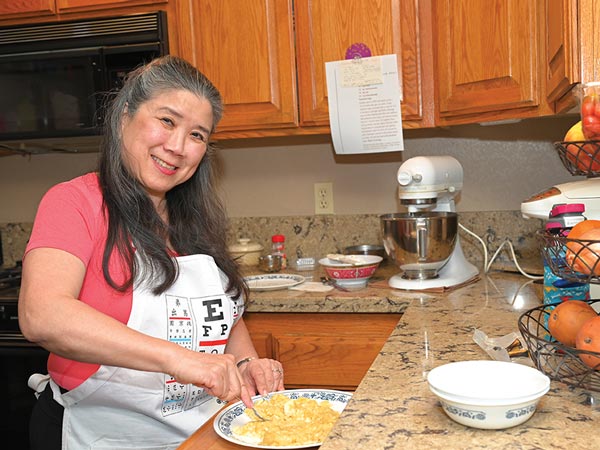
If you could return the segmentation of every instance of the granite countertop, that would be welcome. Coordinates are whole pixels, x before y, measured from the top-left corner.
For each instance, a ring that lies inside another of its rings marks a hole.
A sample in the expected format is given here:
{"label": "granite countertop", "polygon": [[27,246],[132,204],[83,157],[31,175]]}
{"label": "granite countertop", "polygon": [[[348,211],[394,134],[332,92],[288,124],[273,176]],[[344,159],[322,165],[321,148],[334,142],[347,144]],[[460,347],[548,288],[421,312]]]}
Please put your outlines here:
{"label": "granite countertop", "polygon": [[[250,298],[247,306],[249,312],[266,312],[347,313],[402,313],[411,299],[419,297],[408,293],[401,293],[390,288],[387,283],[389,276],[398,270],[389,265],[384,264],[375,273],[371,283],[365,288],[344,292],[333,288],[327,292],[310,292],[295,289],[251,292]],[[325,275],[323,271],[317,269],[313,271],[286,271],[284,272],[304,276],[307,282],[318,281]],[[246,275],[256,275],[256,271],[249,270]]]}
{"label": "granite countertop", "polygon": [[[540,304],[541,286],[518,274],[503,272],[491,272],[472,284],[444,293],[401,291],[388,288],[384,280],[391,269],[382,268],[376,274],[381,280],[366,288],[355,292],[333,291],[323,294],[294,291],[253,292],[248,311],[269,312],[405,312],[355,393],[321,450],[392,449],[412,448],[529,449],[600,448],[600,434],[597,430],[600,417],[600,394],[566,386],[559,381],[552,381],[550,392],[543,397],[534,416],[522,425],[501,431],[474,429],[459,425],[446,416],[436,398],[429,390],[426,380],[427,373],[436,366],[457,360],[490,359],[473,340],[474,329],[480,329],[490,337],[497,337],[518,331],[517,320],[523,312]],[[530,363],[525,357],[519,362]]]}

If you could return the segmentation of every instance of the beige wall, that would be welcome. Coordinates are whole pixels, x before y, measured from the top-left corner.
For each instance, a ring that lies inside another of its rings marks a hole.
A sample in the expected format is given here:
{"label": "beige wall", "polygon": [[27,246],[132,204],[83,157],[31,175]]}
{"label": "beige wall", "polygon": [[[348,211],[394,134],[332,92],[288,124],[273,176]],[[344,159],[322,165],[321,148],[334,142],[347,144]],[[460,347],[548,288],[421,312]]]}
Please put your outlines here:
{"label": "beige wall", "polygon": [[[554,184],[577,180],[562,165],[551,142],[561,139],[576,117],[531,120],[509,125],[484,126],[474,125],[432,130],[405,130],[405,151],[385,154],[342,156],[335,155],[328,137],[307,137],[232,141],[220,143],[222,186],[228,210],[232,217],[314,215],[313,184],[317,182],[333,182],[335,214],[375,214],[398,211],[395,174],[402,160],[417,155],[452,155],[463,164],[465,176],[463,193],[458,206],[459,211],[495,211],[518,210],[523,199]],[[38,202],[45,190],[54,184],[93,169],[98,154],[49,154],[26,157],[12,156],[0,158],[0,223],[32,222]]]}

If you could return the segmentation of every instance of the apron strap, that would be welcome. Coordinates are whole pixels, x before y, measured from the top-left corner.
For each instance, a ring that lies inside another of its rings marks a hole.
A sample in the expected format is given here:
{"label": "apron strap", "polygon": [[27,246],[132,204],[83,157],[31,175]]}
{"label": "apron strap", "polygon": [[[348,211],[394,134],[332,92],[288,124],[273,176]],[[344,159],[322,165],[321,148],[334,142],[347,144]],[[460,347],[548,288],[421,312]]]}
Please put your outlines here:
{"label": "apron strap", "polygon": [[45,389],[50,379],[50,375],[46,374],[34,373],[29,377],[28,382],[28,386],[35,391],[35,395],[37,399]]}

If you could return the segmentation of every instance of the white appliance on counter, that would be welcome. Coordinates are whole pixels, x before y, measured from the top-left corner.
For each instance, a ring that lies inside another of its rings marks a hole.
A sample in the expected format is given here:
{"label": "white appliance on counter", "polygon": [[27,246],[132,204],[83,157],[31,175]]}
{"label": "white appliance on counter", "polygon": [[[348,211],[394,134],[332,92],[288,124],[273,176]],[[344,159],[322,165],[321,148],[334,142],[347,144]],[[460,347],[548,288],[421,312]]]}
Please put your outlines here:
{"label": "white appliance on counter", "polygon": [[[536,218],[546,220],[549,218],[549,213],[555,204],[578,203],[585,205],[584,216],[588,219],[600,220],[600,178],[588,178],[584,180],[558,184],[532,196],[521,203],[521,213],[524,218]],[[590,294],[591,298],[596,299],[600,298],[600,285],[592,283],[590,285]]]}
{"label": "white appliance on counter", "polygon": [[521,211],[524,218],[537,218],[547,220],[549,213],[554,205],[564,203],[580,203],[585,205],[585,212],[584,214],[587,219],[593,219],[600,220],[600,178],[589,178],[581,181],[569,182],[556,185],[532,196],[521,203]]}
{"label": "white appliance on counter", "polygon": [[[420,213],[424,211],[456,213],[455,201],[463,187],[463,169],[458,160],[449,156],[417,156],[409,159],[402,164],[397,172],[398,192],[400,203],[407,207],[409,213],[418,217]],[[437,273],[435,277],[427,279],[407,279],[400,274],[392,276],[389,281],[390,286],[400,289],[417,290],[436,288],[446,288],[462,284],[478,276],[479,270],[465,258],[457,231],[455,245],[446,263]]]}

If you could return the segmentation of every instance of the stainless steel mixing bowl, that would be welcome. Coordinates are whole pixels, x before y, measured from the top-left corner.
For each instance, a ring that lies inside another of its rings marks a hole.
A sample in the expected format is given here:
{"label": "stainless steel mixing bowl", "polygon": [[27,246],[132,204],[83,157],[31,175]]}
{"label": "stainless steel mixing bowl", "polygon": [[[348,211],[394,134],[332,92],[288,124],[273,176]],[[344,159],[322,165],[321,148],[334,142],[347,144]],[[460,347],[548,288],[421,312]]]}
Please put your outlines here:
{"label": "stainless steel mixing bowl", "polygon": [[380,245],[362,244],[360,245],[349,246],[344,249],[344,254],[357,255],[373,255],[380,256],[386,260],[386,255],[384,247]]}
{"label": "stainless steel mixing bowl", "polygon": [[451,212],[416,212],[414,213],[402,213],[388,214],[380,216],[383,243],[389,260],[393,261],[402,269],[402,278],[413,279],[427,279],[434,278],[438,275],[438,271],[446,264],[455,247],[458,230],[458,214]]}

